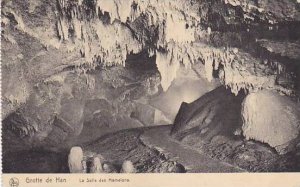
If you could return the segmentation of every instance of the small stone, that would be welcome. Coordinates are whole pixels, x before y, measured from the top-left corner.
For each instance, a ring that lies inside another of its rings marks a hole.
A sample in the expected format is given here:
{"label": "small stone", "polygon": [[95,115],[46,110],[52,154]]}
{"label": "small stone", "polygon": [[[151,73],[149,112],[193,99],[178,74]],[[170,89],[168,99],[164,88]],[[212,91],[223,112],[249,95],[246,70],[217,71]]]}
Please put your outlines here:
{"label": "small stone", "polygon": [[207,30],[208,35],[210,35],[212,31],[210,27],[208,27]]}
{"label": "small stone", "polygon": [[106,173],[118,173],[114,166],[108,163],[104,163],[106,164],[103,164],[103,171]]}
{"label": "small stone", "polygon": [[242,134],[242,130],[243,129],[239,128],[235,130],[234,133],[235,136],[241,136]]}
{"label": "small stone", "polygon": [[82,171],[83,173],[87,173],[87,163],[84,159],[82,162],[82,166],[83,170]]}

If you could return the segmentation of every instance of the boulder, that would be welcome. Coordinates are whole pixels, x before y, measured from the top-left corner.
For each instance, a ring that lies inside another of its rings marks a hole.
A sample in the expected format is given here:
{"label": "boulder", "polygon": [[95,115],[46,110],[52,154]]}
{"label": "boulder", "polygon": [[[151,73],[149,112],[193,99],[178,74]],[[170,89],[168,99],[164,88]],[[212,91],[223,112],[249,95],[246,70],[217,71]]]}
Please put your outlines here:
{"label": "boulder", "polygon": [[269,144],[271,146],[276,149],[278,153],[283,154],[291,151],[298,141],[299,144],[300,120],[300,109],[299,105],[286,96],[282,96],[277,93],[270,91],[261,91],[256,93],[252,93],[246,97],[242,105],[242,110],[243,124],[242,131],[243,129],[243,134],[247,139],[251,139],[265,143]]}
{"label": "boulder", "polygon": [[218,135],[222,135],[230,137],[233,136],[234,132],[237,128],[241,127],[241,116],[239,115],[241,108],[241,104],[245,95],[241,94],[237,96],[233,95],[230,90],[223,87],[220,87],[206,94],[195,101],[189,104],[183,102],[176,117],[174,123],[171,133],[177,140],[190,139],[187,141],[194,141],[198,142],[205,141],[210,141],[213,137]]}

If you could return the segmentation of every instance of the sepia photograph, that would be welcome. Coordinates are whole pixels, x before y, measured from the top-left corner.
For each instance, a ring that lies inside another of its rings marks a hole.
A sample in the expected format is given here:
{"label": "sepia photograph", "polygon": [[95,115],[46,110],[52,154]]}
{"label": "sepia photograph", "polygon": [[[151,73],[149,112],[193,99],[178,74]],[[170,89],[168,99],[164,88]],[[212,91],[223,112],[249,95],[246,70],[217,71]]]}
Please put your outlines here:
{"label": "sepia photograph", "polygon": [[[1,71],[2,173],[7,174],[84,174],[191,173],[196,174],[219,173],[300,173],[300,0],[1,0]],[[97,182],[128,182],[130,179],[103,178],[99,177]],[[7,187],[22,186],[18,178],[11,178]],[[52,182],[63,183],[67,180],[57,175]],[[39,178],[26,178],[26,183],[39,183]],[[83,178],[78,182],[95,182],[93,178]]]}

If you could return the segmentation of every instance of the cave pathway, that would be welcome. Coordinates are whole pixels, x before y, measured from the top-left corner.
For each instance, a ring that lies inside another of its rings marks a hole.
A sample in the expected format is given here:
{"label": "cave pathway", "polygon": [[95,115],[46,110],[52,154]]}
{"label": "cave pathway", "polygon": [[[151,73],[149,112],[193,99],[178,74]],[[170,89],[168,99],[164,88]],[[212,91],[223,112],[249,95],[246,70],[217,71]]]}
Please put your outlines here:
{"label": "cave pathway", "polygon": [[146,130],[140,137],[141,141],[146,145],[150,147],[154,148],[158,150],[171,158],[173,158],[184,166],[188,173],[208,173],[243,172],[247,172],[239,168],[223,162],[211,158],[207,156],[203,153],[197,150],[196,150],[189,146],[184,145],[179,142],[175,140],[169,135],[171,126],[161,126]]}

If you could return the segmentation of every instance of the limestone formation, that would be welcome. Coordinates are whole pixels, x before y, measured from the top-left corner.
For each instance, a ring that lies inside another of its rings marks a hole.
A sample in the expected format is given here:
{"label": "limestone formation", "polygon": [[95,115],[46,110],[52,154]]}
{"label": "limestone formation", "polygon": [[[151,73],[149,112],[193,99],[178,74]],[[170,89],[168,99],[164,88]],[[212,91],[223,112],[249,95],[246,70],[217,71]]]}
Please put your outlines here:
{"label": "limestone formation", "polygon": [[[287,162],[288,156],[280,156],[289,153],[291,155],[297,154],[297,145],[300,141],[299,136],[299,105],[286,96],[282,96],[275,92],[266,91],[261,91],[247,95],[241,92],[238,96],[234,96],[230,91],[220,87],[206,94],[190,104],[183,103],[177,115],[171,132],[173,137],[184,144],[191,146],[212,157],[238,166],[249,171],[284,171],[288,168],[298,168],[296,156],[291,156],[289,162]],[[293,163],[293,166],[287,164]]]}
{"label": "limestone formation", "polygon": [[68,162],[69,168],[70,173],[82,173],[84,169],[82,162],[83,160],[83,152],[81,148],[82,147],[72,147],[69,154],[68,158]]}
{"label": "limestone formation", "polygon": [[134,166],[132,162],[127,160],[125,160],[122,165],[122,168],[120,172],[123,173],[135,173],[136,171]]}
{"label": "limestone formation", "polygon": [[90,167],[89,169],[89,173],[103,173],[103,170],[100,158],[96,156],[92,158],[91,163],[89,167]]}
{"label": "limestone formation", "polygon": [[[28,35],[47,47],[52,47],[62,52],[62,57],[67,53],[73,54],[68,58],[74,59],[69,65],[79,66],[84,64],[88,67],[94,69],[99,63],[104,66],[125,65],[128,54],[137,54],[144,50],[148,51],[149,56],[157,55],[156,63],[162,78],[162,86],[165,91],[174,78],[179,65],[190,68],[200,61],[205,65],[205,76],[210,81],[213,77],[213,71],[222,71],[224,84],[232,89],[234,94],[243,89],[251,91],[263,88],[272,88],[288,94],[294,94],[290,88],[283,87],[276,85],[274,81],[279,73],[289,74],[295,71],[285,67],[290,65],[286,64],[282,58],[276,59],[272,53],[276,54],[287,46],[298,46],[295,40],[291,44],[283,45],[275,40],[281,29],[288,31],[293,28],[288,25],[284,29],[286,21],[299,21],[298,3],[292,1],[286,2],[286,6],[282,6],[283,1],[279,0],[263,3],[246,0],[242,1],[217,1],[212,3],[206,0],[198,2],[183,0],[169,0],[165,1],[147,0],[133,0],[93,1],[89,3],[81,1],[62,0],[48,4],[45,0],[39,3],[29,3],[30,15],[19,14],[17,10],[21,0],[13,3],[6,2],[3,10],[4,16],[3,23],[5,27],[4,38],[13,45],[22,48],[7,31],[13,27],[24,34]],[[40,16],[41,24],[35,25],[30,18],[33,14],[38,14],[39,8],[47,5],[48,10],[56,10],[48,13],[46,18],[50,18],[51,22],[44,21],[45,17]],[[12,88],[9,93],[3,94],[10,100],[17,102],[26,102],[26,98],[19,98],[18,94]],[[293,60],[298,59],[297,52],[279,54]],[[261,49],[266,48],[266,55],[259,55],[260,51],[250,50],[253,48]],[[256,38],[252,33],[260,30],[264,31]],[[24,93],[28,93],[29,86],[24,82]],[[15,26],[7,15],[12,15],[16,21]],[[236,32],[226,33],[224,29],[232,30],[237,28]],[[290,39],[297,40],[298,32]],[[20,61],[24,55],[20,53],[20,58],[12,61]],[[244,42],[248,44],[248,48],[243,47]],[[60,58],[64,61],[70,61],[66,58]],[[67,63],[60,62],[64,67]],[[60,67],[52,64],[53,67]],[[299,27],[296,22],[295,27]]]}
{"label": "limestone formation", "polygon": [[299,134],[300,130],[300,109],[299,104],[294,103],[291,99],[273,92],[267,91],[262,91],[248,95],[243,103],[242,113],[243,119],[243,134],[247,139],[251,139],[265,143],[266,143],[275,148],[279,153],[283,154],[287,152],[291,151],[295,149],[296,144],[300,142]]}
{"label": "limestone formation", "polygon": [[[253,147],[263,147],[274,148],[280,154],[290,153],[296,154],[299,139],[300,57],[300,0],[59,0],[1,0],[1,28],[2,108],[5,144],[22,150],[42,147],[51,150],[60,150],[73,145],[80,145],[97,140],[100,136],[123,129],[166,124],[171,124],[178,107],[171,105],[164,111],[152,105],[151,100],[170,91],[178,80],[183,80],[183,68],[211,89],[204,89],[207,94],[197,100],[188,90],[181,97],[179,92],[171,100],[179,99],[178,105],[184,101],[175,121],[172,131],[173,138],[202,148],[213,157],[242,165],[251,170],[259,170],[256,166],[276,162],[275,153],[270,153],[271,157],[265,156],[268,151],[255,150]],[[70,150],[69,161],[70,172],[85,172],[82,149],[75,147]],[[96,158],[93,162],[92,172],[101,172],[101,163]],[[118,171],[113,164],[106,163],[103,167],[104,172],[114,172]],[[134,168],[131,162],[124,162],[124,172],[133,172]],[[209,93],[217,85],[221,87]],[[254,156],[258,151],[260,156]],[[172,115],[167,113],[172,110]]]}
{"label": "limestone formation", "polygon": [[118,172],[115,167],[116,166],[111,165],[113,164],[108,163],[104,163],[103,166],[103,171],[106,173],[118,173]]}

